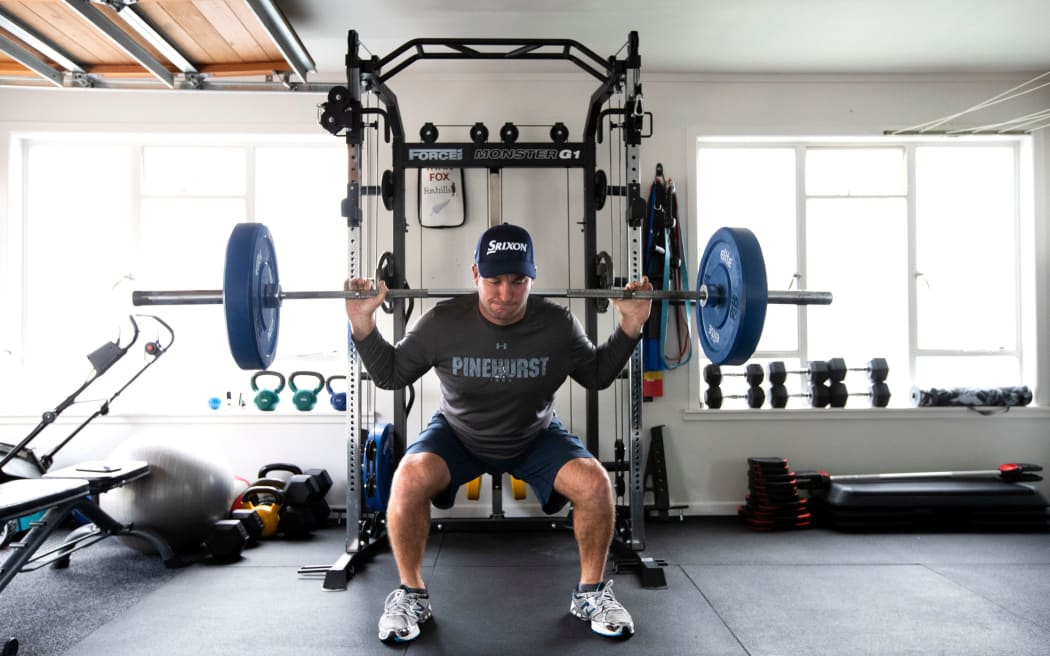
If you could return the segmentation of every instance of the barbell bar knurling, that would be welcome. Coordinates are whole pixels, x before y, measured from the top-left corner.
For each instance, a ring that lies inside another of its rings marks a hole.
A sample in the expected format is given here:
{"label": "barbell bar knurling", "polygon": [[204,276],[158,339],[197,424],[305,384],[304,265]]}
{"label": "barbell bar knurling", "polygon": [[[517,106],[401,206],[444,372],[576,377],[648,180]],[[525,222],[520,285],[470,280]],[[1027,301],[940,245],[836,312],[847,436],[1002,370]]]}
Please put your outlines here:
{"label": "barbell bar knurling", "polygon": [[[608,289],[532,289],[529,295],[552,298],[684,300],[706,303],[710,295],[706,289],[696,290],[631,290],[612,288]],[[223,303],[223,292],[219,290],[184,290],[180,291],[134,291],[132,299],[134,305],[206,305]],[[377,296],[375,289],[359,291],[332,290],[324,291],[277,291],[276,296],[271,292],[267,297],[282,302],[287,300],[338,299],[362,299]],[[771,304],[822,305],[831,304],[833,299],[831,292],[811,291],[781,291],[769,290],[766,301]],[[387,298],[448,298],[476,293],[474,289],[388,289]]]}

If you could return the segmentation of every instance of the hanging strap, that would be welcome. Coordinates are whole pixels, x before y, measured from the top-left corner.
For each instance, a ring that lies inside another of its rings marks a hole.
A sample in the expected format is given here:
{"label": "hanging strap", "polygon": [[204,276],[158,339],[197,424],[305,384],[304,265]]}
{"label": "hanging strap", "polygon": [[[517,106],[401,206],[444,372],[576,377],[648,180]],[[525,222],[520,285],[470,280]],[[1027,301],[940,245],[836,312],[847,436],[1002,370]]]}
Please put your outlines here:
{"label": "hanging strap", "polygon": [[[685,242],[681,229],[676,192],[673,180],[657,175],[650,188],[646,249],[646,272],[655,288],[667,291],[689,291],[689,281],[682,273],[688,270]],[[692,352],[691,328],[692,302],[660,299],[659,311],[653,314],[645,326],[643,355],[645,372],[653,372],[678,368],[690,361]]]}
{"label": "hanging strap", "polygon": [[[667,213],[665,205],[666,190],[662,176],[657,175],[650,187],[648,203],[648,211],[645,247],[645,272],[654,288],[660,290],[665,288],[670,270],[669,252],[667,247],[669,232],[667,228]],[[667,301],[661,301],[659,313],[651,314],[643,330],[643,371],[648,372],[657,372],[665,369],[662,344],[666,329]]]}
{"label": "hanging strap", "polygon": [[[670,291],[689,291],[689,276],[683,276],[683,272],[688,272],[687,251],[679,217],[678,205],[674,181],[668,178],[666,204],[670,218],[667,261],[671,270],[666,288]],[[684,300],[673,303],[673,338],[666,328],[666,320],[663,324],[664,347],[662,351],[665,368],[675,369],[689,362],[692,354],[691,322],[692,314],[692,301]],[[667,352],[670,344],[674,345],[673,351]]]}

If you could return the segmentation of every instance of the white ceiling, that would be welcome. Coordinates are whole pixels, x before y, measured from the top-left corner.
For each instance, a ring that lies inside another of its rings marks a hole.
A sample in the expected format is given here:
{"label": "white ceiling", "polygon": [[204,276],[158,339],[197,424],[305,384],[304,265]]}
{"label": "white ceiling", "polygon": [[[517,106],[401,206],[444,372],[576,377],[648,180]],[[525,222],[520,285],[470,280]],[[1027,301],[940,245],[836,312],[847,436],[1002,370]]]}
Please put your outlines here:
{"label": "white ceiling", "polygon": [[644,73],[829,74],[1042,72],[1050,69],[1050,0],[632,0],[318,0],[286,0],[278,2],[314,59],[318,70],[311,80],[339,80],[344,73],[347,30],[357,29],[364,47],[382,57],[409,39],[421,37],[569,38],[605,57],[618,52],[632,29],[638,31]]}

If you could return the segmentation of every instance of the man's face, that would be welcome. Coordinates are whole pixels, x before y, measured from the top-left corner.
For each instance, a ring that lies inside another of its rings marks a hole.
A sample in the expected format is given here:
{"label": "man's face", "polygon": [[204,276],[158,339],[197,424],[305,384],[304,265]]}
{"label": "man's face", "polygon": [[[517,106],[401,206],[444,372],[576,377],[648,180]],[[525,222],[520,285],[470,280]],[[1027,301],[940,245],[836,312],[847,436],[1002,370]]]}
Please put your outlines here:
{"label": "man's face", "polygon": [[525,313],[526,305],[533,279],[521,274],[504,274],[491,278],[481,277],[475,264],[472,269],[475,284],[478,290],[480,311],[485,319],[497,325],[509,325],[521,320]]}

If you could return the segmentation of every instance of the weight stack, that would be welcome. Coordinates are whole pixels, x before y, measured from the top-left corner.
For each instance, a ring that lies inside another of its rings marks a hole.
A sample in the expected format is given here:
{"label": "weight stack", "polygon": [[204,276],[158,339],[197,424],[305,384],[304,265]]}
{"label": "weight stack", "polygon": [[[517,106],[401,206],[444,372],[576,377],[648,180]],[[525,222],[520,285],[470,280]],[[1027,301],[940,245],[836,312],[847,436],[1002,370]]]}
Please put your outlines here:
{"label": "weight stack", "polygon": [[738,508],[738,514],[751,529],[763,531],[788,530],[805,528],[811,526],[811,517],[808,499],[800,497],[795,473],[791,470],[786,459],[775,457],[748,457],[748,482],[749,492],[744,504]]}

